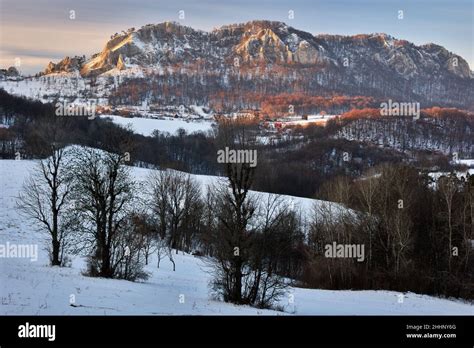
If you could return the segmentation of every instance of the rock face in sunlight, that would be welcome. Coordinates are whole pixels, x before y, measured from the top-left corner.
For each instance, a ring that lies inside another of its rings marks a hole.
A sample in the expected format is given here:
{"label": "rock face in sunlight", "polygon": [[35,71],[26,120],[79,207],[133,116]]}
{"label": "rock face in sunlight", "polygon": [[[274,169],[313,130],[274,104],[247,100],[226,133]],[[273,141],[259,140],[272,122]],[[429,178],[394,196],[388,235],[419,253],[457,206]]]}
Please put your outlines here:
{"label": "rock face in sunlight", "polygon": [[79,70],[83,64],[85,60],[85,57],[75,57],[71,58],[69,57],[65,57],[65,58],[56,64],[52,62],[49,63],[44,72],[46,74],[65,72],[74,72]]}
{"label": "rock face in sunlight", "polygon": [[294,92],[294,82],[298,81],[299,88],[316,94],[339,93],[350,95],[365,95],[413,100],[428,103],[435,102],[442,105],[469,108],[469,101],[474,99],[474,78],[467,62],[462,58],[435,44],[418,46],[405,40],[396,39],[386,34],[367,34],[351,36],[329,35],[314,35],[291,27],[281,22],[263,20],[224,26],[208,32],[193,29],[174,22],[146,25],[138,29],[131,28],[126,32],[113,35],[101,52],[86,60],[81,57],[66,58],[56,64],[50,62],[44,74],[78,72],[86,78],[129,71],[146,79],[150,75],[175,74],[177,84],[186,84],[190,89],[183,92],[188,95],[198,88],[197,84],[215,85],[216,89],[233,89],[237,82],[244,91],[254,93],[256,87],[250,81],[257,77],[265,84],[266,88],[278,93]]}

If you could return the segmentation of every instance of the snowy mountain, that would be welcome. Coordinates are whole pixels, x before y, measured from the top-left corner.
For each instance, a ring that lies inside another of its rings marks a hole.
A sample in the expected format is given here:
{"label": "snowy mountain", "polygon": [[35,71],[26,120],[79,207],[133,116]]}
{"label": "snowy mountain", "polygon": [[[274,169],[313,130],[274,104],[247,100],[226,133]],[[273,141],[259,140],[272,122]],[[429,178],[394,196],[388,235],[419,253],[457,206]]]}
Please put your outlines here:
{"label": "snowy mountain", "polygon": [[[224,26],[207,33],[172,22],[150,25],[113,35],[101,52],[84,61],[82,57],[66,58],[58,64],[50,64],[44,73],[79,71],[83,78],[122,71],[140,70],[145,76],[171,74],[176,81],[170,81],[170,85],[185,84],[184,91],[191,99],[204,98],[221,89],[228,91],[237,88],[244,92],[255,92],[267,94],[303,91],[310,94],[337,93],[351,95],[365,95],[397,98],[408,101],[417,101],[427,104],[452,105],[466,108],[471,107],[474,99],[474,76],[467,63],[463,58],[435,44],[417,46],[407,41],[394,38],[386,34],[368,34],[352,36],[326,35],[314,35],[291,27],[282,22],[262,21],[252,21],[247,23]],[[204,90],[194,97],[191,90],[198,87]],[[253,76],[258,76],[260,81],[254,81]]]}
{"label": "snowy mountain", "polygon": [[[461,57],[435,44],[418,45],[383,34],[367,34],[351,36],[329,35],[316,35],[293,28],[284,23],[260,20],[241,24],[227,25],[209,32],[201,31],[172,22],[146,25],[139,29],[132,28],[125,32],[113,35],[100,52],[87,59],[83,57],[67,57],[56,64],[51,62],[39,79],[52,77],[54,81],[69,76],[71,83],[78,82],[72,94],[76,96],[106,97],[111,104],[140,104],[145,100],[168,105],[185,104],[206,105],[216,100],[218,94],[223,92],[226,97],[239,95],[244,97],[246,101],[238,101],[238,107],[258,106],[257,95],[273,95],[281,93],[305,93],[311,95],[361,95],[423,103],[422,107],[433,104],[466,108],[474,108],[474,76],[467,62]],[[58,90],[47,91],[43,86],[41,93],[35,88],[31,93],[41,97],[57,97]],[[26,94],[25,88],[15,88],[14,83],[3,83],[7,89],[19,94]]]}

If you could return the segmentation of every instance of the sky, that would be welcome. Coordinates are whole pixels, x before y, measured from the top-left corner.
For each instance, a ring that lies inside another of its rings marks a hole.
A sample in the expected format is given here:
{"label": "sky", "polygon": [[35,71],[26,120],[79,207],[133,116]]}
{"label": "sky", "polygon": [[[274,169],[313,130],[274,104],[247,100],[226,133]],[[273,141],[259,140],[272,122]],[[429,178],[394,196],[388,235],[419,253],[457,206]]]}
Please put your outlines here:
{"label": "sky", "polygon": [[[176,21],[196,29],[209,30],[226,24],[246,22],[257,19],[265,19],[281,21],[293,27],[315,34],[332,34],[351,35],[363,33],[386,33],[400,39],[404,39],[419,45],[432,42],[441,45],[466,59],[474,71],[474,0],[199,0],[26,0],[0,0],[0,67],[5,68],[19,63],[22,74],[32,74],[43,70],[50,61],[57,62],[66,56],[89,55],[100,52],[111,35],[131,27],[138,28],[146,24]],[[180,18],[180,11],[184,11],[184,19]],[[399,18],[399,11],[403,11],[403,19]],[[290,10],[295,15],[289,19]]]}

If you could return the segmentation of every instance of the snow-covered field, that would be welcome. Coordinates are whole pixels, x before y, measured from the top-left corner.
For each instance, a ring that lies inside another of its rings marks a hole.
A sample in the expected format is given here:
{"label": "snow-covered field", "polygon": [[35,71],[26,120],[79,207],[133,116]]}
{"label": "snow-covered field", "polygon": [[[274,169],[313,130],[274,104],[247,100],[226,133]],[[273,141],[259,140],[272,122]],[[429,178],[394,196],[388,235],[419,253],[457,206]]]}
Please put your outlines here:
{"label": "snow-covered field", "polygon": [[470,168],[474,168],[474,159],[460,159],[456,161],[454,161],[458,164],[465,165]]}
{"label": "snow-covered field", "polygon": [[[202,259],[191,255],[176,254],[176,272],[172,271],[171,265],[166,259],[161,261],[160,268],[156,268],[156,260],[152,259],[146,270],[152,274],[146,282],[136,283],[126,281],[85,277],[81,273],[85,266],[83,257],[74,257],[70,268],[52,268],[48,266],[48,258],[45,249],[46,239],[33,224],[20,216],[15,209],[15,201],[24,180],[35,165],[35,161],[19,160],[0,160],[0,245],[10,243],[39,245],[37,262],[24,258],[0,258],[0,315],[48,315],[57,314],[80,315],[94,314],[121,315],[129,314],[152,315],[283,315],[291,314],[308,315],[474,315],[474,305],[454,300],[448,300],[410,293],[404,294],[388,291],[337,291],[291,288],[288,296],[282,299],[280,304],[285,312],[262,310],[244,306],[237,306],[213,300],[209,294],[208,285],[210,276]],[[303,211],[310,208],[315,200],[287,197],[288,201],[295,202]],[[134,168],[132,173],[141,181],[151,172],[147,169]],[[209,176],[194,176],[203,184],[215,182],[217,178]],[[75,301],[75,307],[69,305],[72,297]]]}
{"label": "snow-covered field", "polygon": [[330,120],[335,118],[339,116],[340,115],[308,115],[307,119],[304,119],[296,118],[293,120],[291,120],[283,122],[284,126],[302,126],[304,127],[313,124],[323,126]]}
{"label": "snow-covered field", "polygon": [[[51,102],[56,99],[62,100],[65,98],[70,101],[75,100],[78,102],[85,97],[87,91],[91,90],[90,81],[84,79],[77,74],[69,73],[62,73],[60,74],[52,74],[47,76],[35,77],[28,77],[17,81],[7,80],[0,81],[0,88],[13,95],[22,96],[37,100],[44,102]],[[95,96],[99,105],[106,100],[109,91],[106,87],[107,78],[100,76],[97,81],[97,86]]]}
{"label": "snow-covered field", "polygon": [[200,131],[205,132],[212,129],[213,122],[204,120],[198,121],[188,121],[181,119],[175,119],[171,118],[165,119],[159,119],[135,117],[131,118],[124,117],[113,115],[104,115],[100,118],[106,118],[111,119],[112,122],[123,127],[130,125],[134,132],[146,136],[151,136],[154,130],[157,130],[161,132],[167,132],[173,135],[180,128],[185,129],[187,133],[191,133]]}
{"label": "snow-covered field", "polygon": [[[455,172],[458,179],[466,179],[468,175],[470,176],[474,175],[474,168],[470,168],[465,171],[457,171]],[[451,172],[431,172],[427,174],[436,182],[432,184],[434,185],[442,176],[450,176],[451,174]]]}

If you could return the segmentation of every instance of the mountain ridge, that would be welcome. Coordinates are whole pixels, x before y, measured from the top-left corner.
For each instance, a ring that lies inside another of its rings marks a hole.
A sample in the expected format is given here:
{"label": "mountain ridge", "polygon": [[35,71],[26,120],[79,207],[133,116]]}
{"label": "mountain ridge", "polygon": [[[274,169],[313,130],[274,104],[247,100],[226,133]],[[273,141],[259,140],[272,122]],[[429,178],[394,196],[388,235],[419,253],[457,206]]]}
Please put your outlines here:
{"label": "mountain ridge", "polygon": [[[458,72],[462,78],[473,78],[469,65],[462,57],[451,52],[442,46],[434,43],[428,43],[421,45],[416,45],[406,40],[396,38],[386,33],[372,33],[351,35],[329,34],[320,34],[314,35],[308,32],[298,30],[282,22],[277,21],[259,20],[256,20],[243,23],[224,25],[209,32],[182,25],[178,22],[164,22],[156,24],[148,24],[140,28],[127,33],[118,35],[107,42],[104,48],[101,52],[94,54],[95,58],[91,58],[86,64],[95,59],[106,51],[114,51],[120,46],[138,43],[133,38],[138,36],[139,44],[142,36],[163,32],[163,26],[166,32],[181,35],[192,34],[196,35],[209,36],[215,35],[220,36],[224,35],[229,32],[233,35],[238,34],[243,35],[243,40],[247,40],[247,42],[240,42],[233,47],[239,52],[242,45],[258,39],[264,40],[270,37],[276,42],[285,31],[289,34],[295,34],[305,42],[309,38],[312,40],[340,40],[344,41],[383,40],[385,45],[387,45],[386,39],[390,40],[391,45],[396,45],[400,46],[407,45],[416,48],[428,49],[432,50],[435,48],[441,51],[445,55],[451,58],[456,58],[459,60],[457,65],[461,64],[461,69],[453,69],[454,72]],[[48,65],[65,66],[65,71],[70,71],[67,64],[62,61],[71,59],[69,56],[56,64],[51,61]],[[253,33],[249,38],[244,35],[249,33]],[[84,75],[93,71],[83,71]],[[47,68],[45,74],[52,70]],[[136,52],[128,52],[133,55]],[[292,42],[285,42],[287,45]]]}
{"label": "mountain ridge", "polygon": [[[213,84],[223,90],[232,90],[239,84],[238,88],[251,93],[275,94],[284,92],[295,93],[302,92],[321,95],[341,94],[346,95],[362,95],[422,102],[423,104],[474,108],[474,75],[466,61],[461,57],[436,44],[431,43],[420,45],[382,33],[352,35],[322,34],[315,35],[299,30],[279,21],[257,20],[243,23],[225,25],[207,32],[173,22],[148,24],[138,29],[133,28],[111,37],[102,50],[88,59],[84,57],[67,57],[58,63],[50,63],[43,74],[73,72],[87,78],[117,71],[132,69],[156,71],[157,75],[170,74],[179,75],[174,83],[178,84],[192,76],[202,81],[213,79],[206,84]],[[242,85],[242,79],[249,84],[258,77],[262,84]],[[200,88],[196,81],[193,88]]]}

